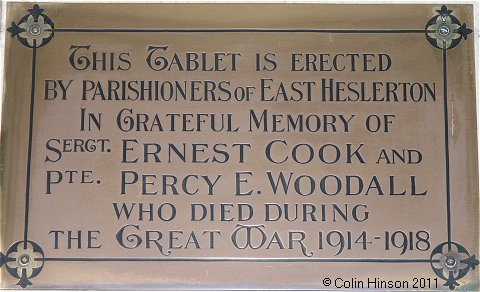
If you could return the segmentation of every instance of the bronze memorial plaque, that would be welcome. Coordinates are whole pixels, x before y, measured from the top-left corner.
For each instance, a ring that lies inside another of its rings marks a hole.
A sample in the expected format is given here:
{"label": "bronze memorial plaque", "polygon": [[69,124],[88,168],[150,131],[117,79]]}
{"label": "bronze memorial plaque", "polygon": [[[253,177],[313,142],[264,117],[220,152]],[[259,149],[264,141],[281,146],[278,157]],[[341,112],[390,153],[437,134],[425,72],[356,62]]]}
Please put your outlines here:
{"label": "bronze memorial plaque", "polygon": [[191,289],[448,290],[479,291],[479,219],[474,32],[474,5],[208,4],[107,4],[7,2],[3,20],[4,52],[1,137],[1,287],[41,289]]}

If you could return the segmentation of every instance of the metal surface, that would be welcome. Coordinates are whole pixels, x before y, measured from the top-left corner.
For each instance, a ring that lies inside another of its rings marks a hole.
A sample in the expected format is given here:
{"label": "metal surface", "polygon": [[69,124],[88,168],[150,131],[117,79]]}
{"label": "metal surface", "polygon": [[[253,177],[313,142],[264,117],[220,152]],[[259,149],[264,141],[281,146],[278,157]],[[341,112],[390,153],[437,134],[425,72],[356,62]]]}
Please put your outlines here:
{"label": "metal surface", "polygon": [[128,289],[380,289],[478,290],[478,262],[478,167],[476,145],[474,45],[470,34],[474,25],[472,5],[448,5],[192,4],[107,4],[9,3],[7,9],[8,33],[5,44],[5,84],[2,108],[1,238],[1,287]]}

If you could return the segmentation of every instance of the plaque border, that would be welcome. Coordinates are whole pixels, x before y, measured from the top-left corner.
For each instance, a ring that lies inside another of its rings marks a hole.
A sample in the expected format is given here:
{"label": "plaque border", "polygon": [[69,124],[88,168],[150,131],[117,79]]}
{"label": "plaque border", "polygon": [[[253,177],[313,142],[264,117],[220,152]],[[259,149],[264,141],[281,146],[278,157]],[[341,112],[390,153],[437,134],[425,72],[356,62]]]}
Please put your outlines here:
{"label": "plaque border", "polygon": [[[4,264],[8,273],[19,280],[18,285],[23,288],[33,284],[29,281],[41,272],[46,262],[278,262],[282,263],[303,262],[330,263],[430,263],[432,269],[436,276],[446,281],[444,285],[453,290],[460,285],[457,281],[464,277],[480,263],[475,255],[470,255],[467,249],[460,244],[453,241],[451,231],[451,203],[449,138],[448,99],[447,51],[457,46],[471,34],[473,30],[460,22],[445,5],[435,11],[438,13],[428,20],[424,29],[277,29],[261,28],[192,29],[99,28],[55,28],[54,23],[36,3],[32,8],[27,10],[29,13],[20,19],[18,24],[13,21],[7,30],[12,38],[16,38],[26,47],[32,49],[31,85],[28,137],[28,149],[26,171],[26,178],[24,232],[23,240],[13,243],[5,254],[0,251],[0,269]],[[36,75],[37,49],[46,45],[53,39],[56,33],[85,33],[83,32],[102,33],[323,33],[346,34],[424,34],[430,45],[442,51],[442,58],[444,129],[446,200],[447,240],[433,248],[430,258],[425,259],[419,258],[295,258],[223,257],[194,257],[150,258],[133,257],[127,258],[99,257],[90,258],[60,257],[45,257],[42,248],[28,237],[30,198],[30,178],[32,154]]]}

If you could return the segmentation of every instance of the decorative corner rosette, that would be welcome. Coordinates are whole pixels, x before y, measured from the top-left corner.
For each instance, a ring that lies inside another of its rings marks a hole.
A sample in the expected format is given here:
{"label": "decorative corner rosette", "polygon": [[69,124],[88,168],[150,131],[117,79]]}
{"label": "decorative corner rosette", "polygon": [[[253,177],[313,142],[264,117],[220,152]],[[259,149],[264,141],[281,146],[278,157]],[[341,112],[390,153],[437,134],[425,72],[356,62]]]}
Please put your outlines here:
{"label": "decorative corner rosette", "polygon": [[472,33],[472,29],[466,27],[465,23],[462,24],[452,13],[453,11],[449,9],[444,5],[443,5],[440,10],[435,10],[438,14],[431,18],[427,23],[425,29],[426,38],[431,45],[439,49],[443,49],[447,50],[456,47],[461,42],[462,38],[466,40],[469,34]]}
{"label": "decorative corner rosette", "polygon": [[29,279],[33,278],[39,274],[43,268],[44,262],[44,255],[43,251],[39,245],[31,241],[19,241],[15,243],[7,250],[6,254],[0,253],[0,268],[5,264],[8,273],[19,280],[18,285],[25,289],[28,285],[32,285]]}
{"label": "decorative corner rosette", "polygon": [[45,10],[41,8],[36,4],[35,4],[32,9],[28,9],[29,14],[22,17],[18,23],[12,22],[10,27],[7,30],[10,34],[12,38],[17,37],[22,44],[28,47],[33,48],[38,48],[46,45],[53,39],[54,35],[54,24],[52,20],[42,12]]}
{"label": "decorative corner rosette", "polygon": [[479,265],[479,261],[474,254],[471,256],[467,250],[460,244],[453,242],[444,242],[433,249],[430,259],[432,268],[437,276],[446,281],[444,285],[453,290],[460,285],[457,281],[463,278],[469,273],[470,269],[475,270],[476,266]]}

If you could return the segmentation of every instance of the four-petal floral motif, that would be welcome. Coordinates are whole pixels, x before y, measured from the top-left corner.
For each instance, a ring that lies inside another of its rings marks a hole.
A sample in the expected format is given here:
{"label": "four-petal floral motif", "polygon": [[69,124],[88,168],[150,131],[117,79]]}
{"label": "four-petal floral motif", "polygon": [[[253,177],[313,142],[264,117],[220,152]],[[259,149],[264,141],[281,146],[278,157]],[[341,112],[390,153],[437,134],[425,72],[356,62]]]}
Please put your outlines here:
{"label": "four-petal floral motif", "polygon": [[29,14],[24,16],[18,23],[12,22],[10,27],[6,30],[10,33],[11,37],[18,37],[21,43],[29,47],[35,47],[37,48],[45,45],[53,38],[54,34],[54,29],[52,20],[47,16],[43,14],[44,9],[42,9],[37,5],[35,4],[32,9],[28,10]]}
{"label": "four-petal floral motif", "polygon": [[26,249],[22,248],[17,249],[19,250],[8,254],[8,257],[15,259],[14,261],[10,261],[6,263],[8,267],[17,269],[17,274],[21,276],[24,272],[27,278],[31,276],[33,272],[33,269],[39,268],[43,265],[43,261],[36,260],[43,256],[38,252],[34,252],[32,244],[28,244]]}
{"label": "four-petal floral motif", "polygon": [[44,263],[43,259],[44,257],[42,249],[35,243],[31,241],[19,241],[12,245],[9,249],[6,254],[2,256],[2,264],[5,263],[7,271],[13,276],[19,280],[18,285],[24,288],[32,284],[29,280],[39,274],[43,267]]}
{"label": "four-petal floral motif", "polygon": [[461,37],[461,34],[458,33],[458,29],[460,28],[460,24],[452,23],[452,18],[448,16],[444,18],[442,17],[437,17],[436,22],[428,27],[427,26],[428,35],[432,38],[436,40],[438,47],[443,48],[448,48],[452,45],[452,41],[457,39]]}
{"label": "four-petal floral motif", "polygon": [[445,242],[433,249],[431,256],[431,265],[436,275],[447,281],[443,284],[453,290],[460,285],[457,280],[459,280],[467,275],[470,269],[474,270],[479,263],[474,254],[472,257],[465,248],[459,244],[454,242]]}
{"label": "four-petal floral motif", "polygon": [[465,23],[461,24],[459,20],[452,14],[453,11],[449,9],[444,5],[440,9],[435,11],[439,14],[430,19],[427,23],[425,28],[425,32],[428,42],[437,48],[445,50],[454,48],[461,42],[461,38],[467,39],[468,34],[472,33],[471,29],[466,27]]}
{"label": "four-petal floral motif", "polygon": [[36,21],[32,15],[27,17],[27,21],[20,24],[19,25],[24,31],[18,34],[19,37],[26,39],[28,44],[32,47],[36,46],[40,47],[45,39],[48,39],[52,34],[52,27],[50,24],[46,23],[44,17],[40,15]]}

